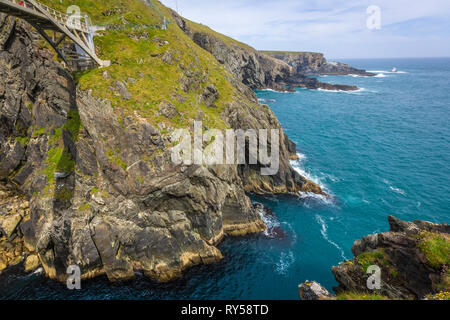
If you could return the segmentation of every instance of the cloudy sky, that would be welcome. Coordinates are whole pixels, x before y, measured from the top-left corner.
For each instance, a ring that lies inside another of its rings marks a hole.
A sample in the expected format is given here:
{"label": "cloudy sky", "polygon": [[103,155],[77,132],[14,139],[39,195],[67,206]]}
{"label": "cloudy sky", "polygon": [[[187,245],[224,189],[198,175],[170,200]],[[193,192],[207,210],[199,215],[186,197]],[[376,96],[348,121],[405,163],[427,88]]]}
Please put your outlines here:
{"label": "cloudy sky", "polygon": [[[177,10],[180,14],[189,19],[209,26],[217,31],[249,44],[258,49],[267,50],[313,51],[322,52],[329,58],[416,57],[450,57],[450,0],[280,0],[161,0],[165,5]],[[377,18],[372,13],[368,14],[367,9],[374,5],[380,9],[381,29],[367,28],[367,20],[374,22],[369,26],[376,27]]]}

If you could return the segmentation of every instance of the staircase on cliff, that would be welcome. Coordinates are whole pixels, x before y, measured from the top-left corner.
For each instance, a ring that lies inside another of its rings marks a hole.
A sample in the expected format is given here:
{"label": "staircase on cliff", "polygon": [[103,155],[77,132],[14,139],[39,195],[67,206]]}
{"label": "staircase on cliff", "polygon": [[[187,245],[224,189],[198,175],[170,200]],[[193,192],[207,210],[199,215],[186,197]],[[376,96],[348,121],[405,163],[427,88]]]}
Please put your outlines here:
{"label": "staircase on cliff", "polygon": [[[91,25],[89,18],[85,15],[75,13],[71,15],[59,12],[40,3],[34,0],[26,0],[22,1],[16,0],[0,0],[0,11],[7,14],[24,20],[31,24],[37,31],[53,48],[64,61],[75,70],[91,68],[95,66],[104,67],[109,66],[110,62],[99,59],[96,54],[93,39],[96,31],[101,29]],[[73,44],[68,46],[62,46],[63,42],[67,37]],[[53,31],[53,36],[48,35]]]}

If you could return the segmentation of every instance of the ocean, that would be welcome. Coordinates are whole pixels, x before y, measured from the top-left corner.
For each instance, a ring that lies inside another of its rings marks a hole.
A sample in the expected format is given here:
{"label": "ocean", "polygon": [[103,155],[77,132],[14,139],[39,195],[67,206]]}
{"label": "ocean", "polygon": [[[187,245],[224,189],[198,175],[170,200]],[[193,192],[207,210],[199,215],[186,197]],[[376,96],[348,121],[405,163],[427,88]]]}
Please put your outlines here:
{"label": "ocean", "polygon": [[[270,229],[264,234],[238,238],[227,238],[219,247],[224,255],[223,261],[213,265],[196,267],[184,273],[182,279],[166,284],[157,284],[141,276],[127,283],[109,284],[105,277],[83,282],[81,291],[70,291],[63,285],[38,275],[25,275],[12,272],[8,276],[0,278],[0,298],[15,299],[298,299],[298,284],[308,280],[318,281],[330,290],[337,285],[331,272],[331,267],[346,259],[352,259],[351,247],[354,241],[368,234],[388,231],[387,215],[394,215],[403,220],[421,219],[436,222],[450,222],[450,58],[411,59],[349,60],[342,61],[353,66],[375,72],[377,77],[339,76],[324,76],[319,79],[325,82],[354,85],[362,89],[355,92],[340,92],[299,89],[293,93],[281,93],[270,91],[256,91],[260,101],[270,106],[277,116],[286,132],[297,145],[300,160],[291,163],[298,172],[316,182],[331,195],[330,199],[304,194],[294,197],[251,197],[255,201],[262,202],[274,212],[263,216]],[[397,73],[390,72],[394,67],[398,69]]]}

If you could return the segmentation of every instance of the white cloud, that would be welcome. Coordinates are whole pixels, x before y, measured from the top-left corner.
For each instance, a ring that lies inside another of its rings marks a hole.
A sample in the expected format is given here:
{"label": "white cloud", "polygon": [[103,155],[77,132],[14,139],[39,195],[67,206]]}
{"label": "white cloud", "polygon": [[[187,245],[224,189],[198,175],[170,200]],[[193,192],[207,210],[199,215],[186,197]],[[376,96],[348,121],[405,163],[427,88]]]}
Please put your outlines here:
{"label": "white cloud", "polygon": [[[407,24],[408,21],[426,18],[429,25],[450,18],[450,0],[429,0],[425,1],[413,0],[365,0],[361,1],[351,0],[264,0],[260,1],[252,0],[209,1],[203,0],[162,0],[164,4],[175,9],[177,1],[179,13],[188,19],[208,25],[215,30],[247,43],[259,49],[301,50],[322,51],[329,56],[342,57],[373,57],[375,53],[386,57],[395,56],[437,56],[450,55],[450,36],[442,33],[436,34],[416,35],[413,31],[409,32]],[[370,31],[366,29],[367,14],[365,9],[370,5],[378,5],[382,11],[382,29],[378,31]]]}

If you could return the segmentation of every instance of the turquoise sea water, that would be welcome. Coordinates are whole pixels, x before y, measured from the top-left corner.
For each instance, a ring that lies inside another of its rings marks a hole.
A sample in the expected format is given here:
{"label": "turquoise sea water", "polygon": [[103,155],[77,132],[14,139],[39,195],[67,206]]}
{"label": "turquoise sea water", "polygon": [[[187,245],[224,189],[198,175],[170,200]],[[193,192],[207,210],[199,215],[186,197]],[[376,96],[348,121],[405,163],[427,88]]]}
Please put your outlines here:
{"label": "turquoise sea water", "polygon": [[[334,197],[328,201],[304,195],[298,198],[286,197],[254,198],[270,207],[275,215],[266,217],[270,227],[269,234],[240,238],[226,239],[220,248],[226,258],[216,265],[195,267],[184,274],[183,278],[169,284],[158,285],[140,277],[126,284],[113,285],[102,279],[83,282],[83,289],[76,292],[69,291],[62,285],[35,275],[13,275],[0,280],[0,298],[137,299],[298,299],[298,284],[307,280],[316,280],[331,290],[336,284],[330,269],[341,261],[352,258],[351,247],[355,240],[367,234],[388,231],[387,215],[392,214],[405,220],[423,219],[435,222],[450,222],[450,58],[436,59],[350,60],[343,62],[378,73],[377,77],[330,76],[321,77],[321,81],[356,85],[362,89],[354,93],[300,90],[294,93],[280,93],[268,91],[257,91],[259,99],[271,107],[291,139],[296,142],[301,160],[292,163],[297,170],[318,183]],[[396,67],[399,73],[386,72]]]}

